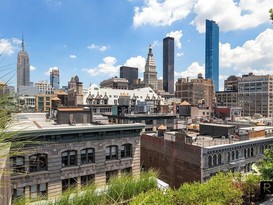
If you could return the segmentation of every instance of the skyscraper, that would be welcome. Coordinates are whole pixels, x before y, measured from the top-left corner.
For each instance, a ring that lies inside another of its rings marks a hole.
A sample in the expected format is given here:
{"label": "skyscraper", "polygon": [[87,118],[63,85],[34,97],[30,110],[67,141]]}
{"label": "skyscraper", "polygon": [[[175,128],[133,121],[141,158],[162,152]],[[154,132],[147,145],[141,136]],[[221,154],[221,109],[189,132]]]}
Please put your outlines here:
{"label": "skyscraper", "polygon": [[152,48],[150,45],[148,56],[146,60],[144,76],[144,83],[149,86],[153,86],[151,87],[155,90],[157,90],[157,77],[156,66],[154,60],[153,54],[152,52]]}
{"label": "skyscraper", "polygon": [[174,94],[174,38],[170,37],[167,37],[163,39],[163,90],[170,93],[170,94]]}
{"label": "skyscraper", "polygon": [[214,86],[214,90],[217,91],[219,90],[219,28],[215,21],[210,20],[206,20],[206,30],[205,59],[205,78],[208,79],[212,79]]}
{"label": "skyscraper", "polygon": [[135,81],[138,79],[138,68],[134,67],[125,66],[121,66],[120,69],[120,78],[124,78],[128,80],[129,85],[132,85],[134,82]]}
{"label": "skyscraper", "polygon": [[58,69],[54,69],[54,67],[50,73],[50,85],[56,90],[60,89],[59,88],[59,71]]}
{"label": "skyscraper", "polygon": [[21,86],[29,86],[30,84],[30,69],[29,58],[27,53],[24,49],[24,37],[22,36],[21,52],[20,50],[17,57],[17,88]]}

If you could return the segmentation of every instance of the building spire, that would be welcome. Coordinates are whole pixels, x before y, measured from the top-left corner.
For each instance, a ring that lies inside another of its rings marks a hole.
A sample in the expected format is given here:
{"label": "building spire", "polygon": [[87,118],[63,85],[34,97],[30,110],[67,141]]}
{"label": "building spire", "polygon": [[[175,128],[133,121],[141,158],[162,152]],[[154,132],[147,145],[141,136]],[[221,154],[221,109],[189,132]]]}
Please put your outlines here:
{"label": "building spire", "polygon": [[22,31],[22,51],[24,51],[24,35]]}

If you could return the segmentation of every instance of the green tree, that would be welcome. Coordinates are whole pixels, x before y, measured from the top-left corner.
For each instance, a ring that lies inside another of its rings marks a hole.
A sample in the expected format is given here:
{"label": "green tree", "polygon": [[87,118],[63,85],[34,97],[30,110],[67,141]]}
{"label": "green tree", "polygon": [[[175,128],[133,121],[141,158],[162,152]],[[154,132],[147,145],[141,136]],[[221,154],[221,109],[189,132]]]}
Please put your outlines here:
{"label": "green tree", "polygon": [[257,164],[258,166],[259,171],[263,180],[268,180],[273,181],[273,147],[270,149],[266,149],[264,155],[265,157]]}
{"label": "green tree", "polygon": [[269,11],[270,16],[270,20],[272,21],[273,24],[273,9],[272,7]]}

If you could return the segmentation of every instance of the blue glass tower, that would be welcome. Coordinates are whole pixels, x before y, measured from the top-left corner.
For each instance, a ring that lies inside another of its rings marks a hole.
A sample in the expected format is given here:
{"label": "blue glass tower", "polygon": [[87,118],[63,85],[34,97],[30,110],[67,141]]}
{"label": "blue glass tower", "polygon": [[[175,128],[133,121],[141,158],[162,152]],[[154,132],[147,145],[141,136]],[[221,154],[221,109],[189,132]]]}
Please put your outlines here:
{"label": "blue glass tower", "polygon": [[219,91],[219,28],[217,24],[214,21],[210,20],[206,20],[206,37],[205,56],[205,78],[208,79],[212,79],[214,85],[214,89],[215,91]]}

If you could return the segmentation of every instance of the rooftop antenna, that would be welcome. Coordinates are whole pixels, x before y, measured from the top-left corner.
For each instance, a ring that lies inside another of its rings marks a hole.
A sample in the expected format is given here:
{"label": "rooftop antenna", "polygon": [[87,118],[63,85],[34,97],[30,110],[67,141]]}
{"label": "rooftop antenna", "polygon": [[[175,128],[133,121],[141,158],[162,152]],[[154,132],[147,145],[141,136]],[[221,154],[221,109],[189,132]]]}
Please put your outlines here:
{"label": "rooftop antenna", "polygon": [[24,33],[22,31],[22,51],[24,51]]}

